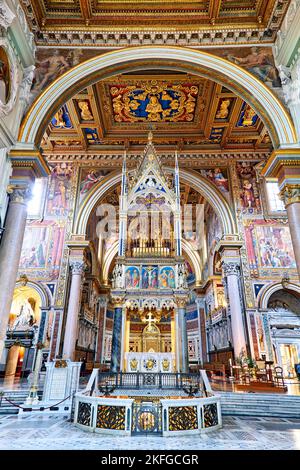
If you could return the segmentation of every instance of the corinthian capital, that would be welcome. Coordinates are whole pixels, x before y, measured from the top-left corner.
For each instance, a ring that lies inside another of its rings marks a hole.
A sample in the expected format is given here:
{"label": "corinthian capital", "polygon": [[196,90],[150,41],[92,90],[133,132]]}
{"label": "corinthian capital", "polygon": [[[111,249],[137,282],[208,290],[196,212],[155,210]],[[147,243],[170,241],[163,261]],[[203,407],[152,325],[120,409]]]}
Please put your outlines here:
{"label": "corinthian capital", "polygon": [[300,185],[294,185],[286,184],[280,194],[280,196],[286,206],[287,206],[294,203],[299,203],[300,201]]}
{"label": "corinthian capital", "polygon": [[175,301],[178,308],[185,308],[186,305],[188,300],[188,296],[184,295],[176,295],[175,297]]}
{"label": "corinthian capital", "polygon": [[240,274],[240,265],[236,262],[223,262],[222,265],[223,273],[224,271],[224,276],[235,275],[239,276]]}
{"label": "corinthian capital", "polygon": [[71,268],[72,274],[78,275],[82,275],[84,273],[85,267],[85,263],[82,261],[71,260],[70,262],[70,266]]}

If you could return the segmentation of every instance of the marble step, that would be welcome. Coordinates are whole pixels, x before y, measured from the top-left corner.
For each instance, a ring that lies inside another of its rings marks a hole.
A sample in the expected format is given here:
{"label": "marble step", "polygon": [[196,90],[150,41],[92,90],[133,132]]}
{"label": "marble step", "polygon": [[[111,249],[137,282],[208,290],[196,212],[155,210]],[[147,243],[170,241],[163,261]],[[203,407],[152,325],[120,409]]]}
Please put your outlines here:
{"label": "marble step", "polygon": [[[14,406],[15,405],[13,404],[19,405],[23,405],[25,401],[28,396],[29,391],[27,390],[21,390],[19,391],[5,391],[4,394],[0,408],[0,415],[9,414],[18,414],[18,407]],[[10,403],[3,398],[5,397],[14,403]],[[38,393],[41,398],[41,396],[42,392],[39,391]]]}
{"label": "marble step", "polygon": [[263,396],[256,394],[246,394],[220,393],[221,401],[222,414],[226,415],[255,416],[284,417],[300,418],[300,396],[275,396],[268,394],[264,394]]}

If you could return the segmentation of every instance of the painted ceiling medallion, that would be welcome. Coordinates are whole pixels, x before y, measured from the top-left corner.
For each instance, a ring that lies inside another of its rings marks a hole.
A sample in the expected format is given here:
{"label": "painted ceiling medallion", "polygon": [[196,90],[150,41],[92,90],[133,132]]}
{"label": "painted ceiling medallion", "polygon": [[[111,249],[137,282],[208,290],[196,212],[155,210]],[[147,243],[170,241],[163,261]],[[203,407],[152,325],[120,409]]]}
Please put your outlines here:
{"label": "painted ceiling medallion", "polygon": [[199,88],[192,84],[168,84],[154,80],[145,82],[142,86],[128,85],[112,85],[110,88],[111,99],[115,122],[141,122],[145,121],[154,122],[190,122],[194,120],[195,114],[194,115]]}

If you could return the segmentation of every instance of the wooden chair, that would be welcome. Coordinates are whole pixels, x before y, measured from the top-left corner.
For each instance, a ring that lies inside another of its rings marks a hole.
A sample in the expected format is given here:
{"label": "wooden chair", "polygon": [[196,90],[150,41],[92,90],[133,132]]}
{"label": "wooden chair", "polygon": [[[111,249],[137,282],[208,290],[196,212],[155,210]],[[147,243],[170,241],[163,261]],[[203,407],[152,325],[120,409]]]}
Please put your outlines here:
{"label": "wooden chair", "polygon": [[275,366],[274,369],[273,378],[276,386],[281,387],[285,387],[285,384],[283,374],[283,368],[280,366]]}
{"label": "wooden chair", "polygon": [[268,377],[267,378],[267,373],[265,365],[265,361],[256,361],[256,367],[257,365],[256,374],[256,379],[259,381],[267,381]]}

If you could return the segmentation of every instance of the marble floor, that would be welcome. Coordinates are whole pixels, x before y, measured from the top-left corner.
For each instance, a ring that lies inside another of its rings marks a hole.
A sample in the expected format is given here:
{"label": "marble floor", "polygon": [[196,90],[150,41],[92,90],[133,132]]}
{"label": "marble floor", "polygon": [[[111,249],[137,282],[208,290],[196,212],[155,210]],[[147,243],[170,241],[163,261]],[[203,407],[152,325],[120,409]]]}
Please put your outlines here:
{"label": "marble floor", "polygon": [[0,450],[146,450],[277,450],[300,450],[300,420],[285,418],[232,417],[224,416],[223,421],[223,429],[206,434],[178,438],[174,437],[164,438],[157,436],[119,437],[88,433],[78,429],[68,421],[67,417],[62,415],[38,414],[40,415],[28,415],[20,417],[7,415],[0,417]]}

